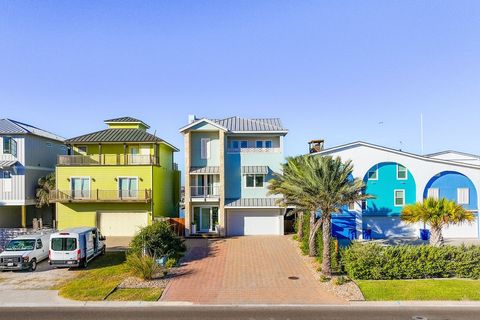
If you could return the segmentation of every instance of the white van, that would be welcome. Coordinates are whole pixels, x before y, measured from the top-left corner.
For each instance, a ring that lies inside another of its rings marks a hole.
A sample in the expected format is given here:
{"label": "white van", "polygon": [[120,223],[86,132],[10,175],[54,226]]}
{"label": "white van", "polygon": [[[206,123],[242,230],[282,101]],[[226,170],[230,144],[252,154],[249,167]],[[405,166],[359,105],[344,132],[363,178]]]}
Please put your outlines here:
{"label": "white van", "polygon": [[103,241],[106,239],[104,238],[96,227],[82,227],[78,228],[67,229],[57,233],[50,235],[49,260],[50,265],[57,267],[75,267],[80,266],[86,268],[89,261],[90,261],[96,257],[105,253],[105,245]]}
{"label": "white van", "polygon": [[50,233],[33,233],[19,236],[9,241],[4,250],[0,255],[0,270],[23,270],[27,269],[33,271],[36,269],[38,263],[48,257]]}

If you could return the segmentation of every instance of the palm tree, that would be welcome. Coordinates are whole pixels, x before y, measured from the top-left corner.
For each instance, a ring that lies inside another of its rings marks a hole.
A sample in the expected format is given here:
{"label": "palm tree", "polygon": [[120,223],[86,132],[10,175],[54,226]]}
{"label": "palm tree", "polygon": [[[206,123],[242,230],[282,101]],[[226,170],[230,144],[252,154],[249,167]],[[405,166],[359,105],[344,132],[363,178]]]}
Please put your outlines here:
{"label": "palm tree", "polygon": [[475,217],[473,213],[465,209],[454,201],[445,198],[437,199],[430,197],[421,202],[405,206],[401,213],[401,220],[412,224],[420,222],[430,225],[431,229],[430,245],[435,246],[441,246],[445,243],[442,234],[442,228],[451,224],[460,224],[466,222],[470,222],[474,221]]}
{"label": "palm tree", "polygon": [[51,173],[46,176],[39,179],[38,182],[38,186],[39,186],[36,190],[36,207],[39,208],[50,205],[49,198],[51,190],[55,190],[56,184],[55,173]]}
{"label": "palm tree", "polygon": [[[315,239],[318,230],[322,226],[323,245],[322,262],[322,271],[326,276],[331,275],[330,241],[331,237],[331,214],[342,210],[342,208],[350,203],[372,198],[370,195],[363,194],[364,184],[362,180],[350,178],[354,168],[350,160],[344,163],[340,159],[327,156],[314,156],[306,155],[287,159],[287,163],[283,167],[283,174],[276,174],[276,178],[271,182],[269,187],[272,194],[284,194],[284,202],[300,207],[310,212],[309,256],[317,255]],[[317,212],[321,213],[319,218]]]}

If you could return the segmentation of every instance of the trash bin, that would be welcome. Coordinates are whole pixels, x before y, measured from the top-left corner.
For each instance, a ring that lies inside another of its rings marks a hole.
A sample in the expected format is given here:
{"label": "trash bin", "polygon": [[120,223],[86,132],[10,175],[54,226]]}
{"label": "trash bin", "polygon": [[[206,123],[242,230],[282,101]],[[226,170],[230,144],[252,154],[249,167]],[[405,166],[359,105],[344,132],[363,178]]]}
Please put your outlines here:
{"label": "trash bin", "polygon": [[372,229],[368,228],[369,229],[364,229],[363,232],[363,239],[366,240],[372,240]]}
{"label": "trash bin", "polygon": [[430,231],[427,229],[420,229],[420,236],[421,240],[429,240],[430,236]]}

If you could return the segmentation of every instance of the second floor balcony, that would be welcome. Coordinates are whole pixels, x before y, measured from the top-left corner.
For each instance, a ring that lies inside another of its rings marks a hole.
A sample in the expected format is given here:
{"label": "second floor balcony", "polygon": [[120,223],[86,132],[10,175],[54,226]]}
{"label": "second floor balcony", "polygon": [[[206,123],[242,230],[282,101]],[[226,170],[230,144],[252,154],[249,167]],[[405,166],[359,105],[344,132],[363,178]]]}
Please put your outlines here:
{"label": "second floor balcony", "polygon": [[104,166],[113,165],[111,166],[122,165],[159,165],[160,162],[158,157],[151,155],[123,154],[93,154],[91,155],[59,155],[57,163],[60,166],[94,166],[98,165]]}
{"label": "second floor balcony", "polygon": [[208,186],[191,186],[190,188],[191,194],[190,194],[192,199],[212,199],[219,198],[220,193],[219,192],[219,186],[217,185],[212,185]]}
{"label": "second floor balcony", "polygon": [[152,189],[134,190],[112,190],[92,189],[94,190],[85,189],[83,190],[52,190],[50,193],[50,201],[53,202],[67,203],[72,202],[142,202],[149,203],[152,199]]}

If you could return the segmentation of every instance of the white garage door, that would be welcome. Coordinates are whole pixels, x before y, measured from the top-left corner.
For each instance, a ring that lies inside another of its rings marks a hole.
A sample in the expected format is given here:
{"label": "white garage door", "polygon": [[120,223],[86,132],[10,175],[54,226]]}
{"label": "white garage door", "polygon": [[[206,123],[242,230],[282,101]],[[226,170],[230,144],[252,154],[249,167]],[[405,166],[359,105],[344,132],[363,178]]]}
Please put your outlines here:
{"label": "white garage door", "polygon": [[479,237],[479,228],[478,217],[476,217],[477,219],[471,224],[466,223],[459,225],[452,225],[444,228],[442,231],[444,238],[473,238],[478,239]]}
{"label": "white garage door", "polygon": [[231,209],[227,211],[226,219],[227,218],[227,236],[254,235],[279,235],[283,234],[283,216],[278,209],[266,210],[268,209],[260,210],[233,210]]}
{"label": "white garage door", "polygon": [[98,212],[98,226],[102,234],[106,236],[133,236],[142,228],[148,225],[148,212]]}

